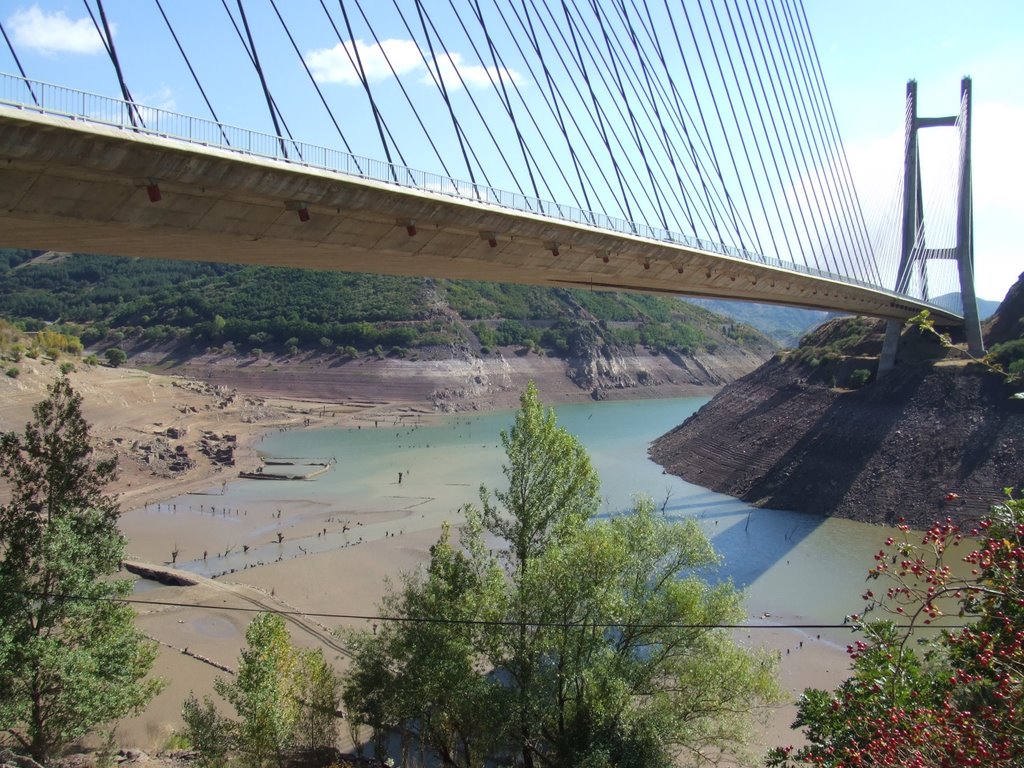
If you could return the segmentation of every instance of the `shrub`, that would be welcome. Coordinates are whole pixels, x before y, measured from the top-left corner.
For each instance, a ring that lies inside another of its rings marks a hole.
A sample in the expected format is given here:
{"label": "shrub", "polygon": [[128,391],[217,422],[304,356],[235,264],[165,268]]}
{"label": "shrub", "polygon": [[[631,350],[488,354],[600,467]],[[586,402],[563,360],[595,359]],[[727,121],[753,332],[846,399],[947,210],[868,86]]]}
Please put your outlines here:
{"label": "shrub", "polygon": [[126,362],[127,356],[125,352],[119,348],[115,347],[111,347],[106,350],[104,354],[107,361],[110,366],[116,368]]}
{"label": "shrub", "polygon": [[849,380],[849,384],[851,388],[861,388],[869,382],[871,378],[871,371],[867,369],[856,369],[851,373]]}
{"label": "shrub", "polygon": [[10,366],[6,371],[6,375],[11,378],[17,378],[20,373],[20,369],[16,366]]}
{"label": "shrub", "polygon": [[60,370],[63,375],[67,375],[75,370],[75,365],[69,361],[60,364]]}
{"label": "shrub", "polygon": [[[1024,362],[1024,338],[1015,340],[994,345],[989,351],[989,359],[1002,366],[1010,372],[1020,372],[1021,366],[1017,364]],[[1017,371],[1014,370],[1014,366],[1017,366]]]}
{"label": "shrub", "polygon": [[234,747],[234,724],[229,720],[218,713],[211,697],[205,696],[202,705],[191,693],[183,704],[181,714],[186,726],[184,738],[197,753],[197,764],[203,768],[219,768],[225,764],[228,752]]}

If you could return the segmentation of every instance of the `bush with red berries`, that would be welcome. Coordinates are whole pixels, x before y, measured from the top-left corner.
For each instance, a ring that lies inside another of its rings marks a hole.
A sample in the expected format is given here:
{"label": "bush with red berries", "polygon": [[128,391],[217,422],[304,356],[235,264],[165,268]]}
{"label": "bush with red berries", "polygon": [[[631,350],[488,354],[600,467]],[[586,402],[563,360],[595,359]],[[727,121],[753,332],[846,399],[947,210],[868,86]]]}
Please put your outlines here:
{"label": "bush with red berries", "polygon": [[[917,543],[907,526],[901,526],[902,536],[889,538],[877,554],[868,579],[882,586],[864,592],[865,613],[853,617],[864,637],[847,648],[852,661],[852,675],[834,692],[809,689],[802,695],[794,728],[803,728],[807,746],[778,748],[769,753],[767,766],[800,766],[904,768],[1014,767],[1024,765],[1024,500],[1011,498],[1007,502],[997,507],[976,528],[964,531],[950,521],[934,524]],[[962,549],[970,550],[956,568],[950,565]],[[867,621],[865,617],[886,613],[888,618]]]}

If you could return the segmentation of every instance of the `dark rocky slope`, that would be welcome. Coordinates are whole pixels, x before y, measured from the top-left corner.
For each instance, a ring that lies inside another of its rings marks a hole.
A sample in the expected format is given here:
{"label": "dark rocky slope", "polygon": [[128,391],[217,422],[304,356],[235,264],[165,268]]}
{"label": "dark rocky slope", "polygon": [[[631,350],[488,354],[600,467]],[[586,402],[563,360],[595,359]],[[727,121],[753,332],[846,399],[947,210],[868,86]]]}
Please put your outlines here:
{"label": "dark rocky slope", "polygon": [[[650,455],[670,472],[690,481],[762,506],[889,524],[903,518],[917,527],[948,516],[964,521],[977,517],[1002,498],[1004,487],[1024,488],[1024,401],[1010,398],[1011,390],[1001,376],[963,358],[958,349],[946,350],[930,335],[913,328],[905,330],[897,369],[889,376],[854,389],[858,370],[875,371],[883,324],[861,319],[834,320],[806,338],[798,351],[775,357],[756,371],[727,386],[698,413],[654,443]],[[989,328],[989,344],[1017,338],[1024,295],[1024,280],[1013,288]]]}

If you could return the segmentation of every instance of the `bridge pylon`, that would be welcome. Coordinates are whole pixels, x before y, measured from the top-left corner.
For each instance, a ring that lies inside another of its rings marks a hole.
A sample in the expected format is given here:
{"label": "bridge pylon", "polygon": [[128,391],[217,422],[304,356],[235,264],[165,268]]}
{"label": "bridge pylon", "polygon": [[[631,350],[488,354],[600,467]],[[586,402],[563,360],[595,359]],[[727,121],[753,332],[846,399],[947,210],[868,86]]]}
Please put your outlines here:
{"label": "bridge pylon", "polygon": [[[911,271],[916,263],[924,292],[923,299],[928,300],[927,261],[934,259],[956,259],[958,270],[965,332],[969,353],[977,358],[985,353],[974,283],[974,256],[971,145],[971,79],[965,76],[961,81],[960,111],[958,115],[938,117],[920,117],[917,113],[917,83],[913,79],[907,83],[906,95],[907,115],[905,137],[902,233],[901,253],[895,288],[898,292],[908,285]],[[959,152],[957,184],[956,244],[951,248],[929,248],[926,243],[918,139],[918,130],[931,127],[956,127],[959,134]],[[902,324],[898,321],[889,320],[877,371],[880,378],[894,368]]]}

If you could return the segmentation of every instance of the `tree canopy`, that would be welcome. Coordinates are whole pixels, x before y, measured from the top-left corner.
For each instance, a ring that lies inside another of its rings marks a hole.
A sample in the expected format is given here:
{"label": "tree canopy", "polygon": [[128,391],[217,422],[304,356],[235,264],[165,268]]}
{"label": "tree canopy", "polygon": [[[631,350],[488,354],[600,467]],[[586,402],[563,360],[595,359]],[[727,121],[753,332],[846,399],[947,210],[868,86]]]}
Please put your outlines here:
{"label": "tree canopy", "polygon": [[[33,331],[58,323],[89,346],[132,342],[216,347],[230,342],[237,349],[283,352],[340,350],[409,349],[477,343],[483,348],[518,345],[566,356],[580,354],[582,346],[595,342],[615,346],[643,345],[653,350],[692,353],[736,337],[722,328],[723,319],[682,301],[647,295],[419,278],[75,254],[49,255],[37,258],[31,253],[0,249],[0,314]],[[766,340],[754,334],[747,341],[763,344]]]}

